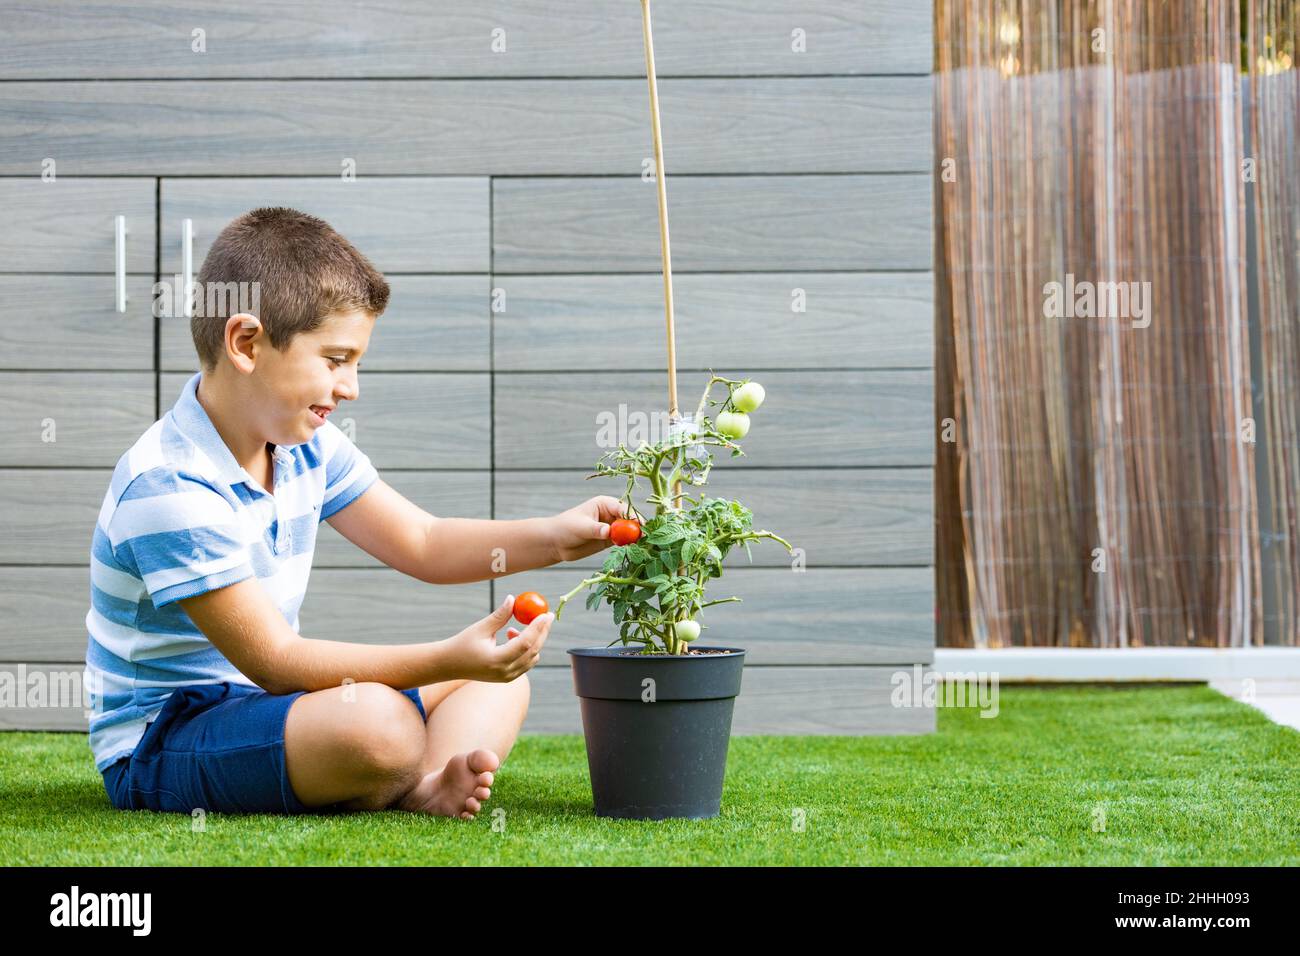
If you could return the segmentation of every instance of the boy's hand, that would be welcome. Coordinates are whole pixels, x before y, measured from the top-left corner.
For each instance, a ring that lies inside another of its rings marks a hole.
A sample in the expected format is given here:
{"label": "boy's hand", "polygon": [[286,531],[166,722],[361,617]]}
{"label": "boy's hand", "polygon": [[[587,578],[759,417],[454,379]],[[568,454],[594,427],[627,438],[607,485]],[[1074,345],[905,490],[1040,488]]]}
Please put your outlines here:
{"label": "boy's hand", "polygon": [[607,494],[591,498],[579,505],[549,519],[552,525],[551,534],[558,560],[566,562],[589,556],[609,547],[610,523],[625,516],[622,500]]}
{"label": "boy's hand", "polygon": [[513,610],[514,595],[508,595],[504,603],[489,615],[443,642],[447,650],[447,660],[454,679],[466,679],[490,682],[511,682],[530,669],[537,663],[554,617],[553,613],[540,614],[520,633],[510,628],[512,639],[501,645],[496,644],[497,631],[509,621]]}

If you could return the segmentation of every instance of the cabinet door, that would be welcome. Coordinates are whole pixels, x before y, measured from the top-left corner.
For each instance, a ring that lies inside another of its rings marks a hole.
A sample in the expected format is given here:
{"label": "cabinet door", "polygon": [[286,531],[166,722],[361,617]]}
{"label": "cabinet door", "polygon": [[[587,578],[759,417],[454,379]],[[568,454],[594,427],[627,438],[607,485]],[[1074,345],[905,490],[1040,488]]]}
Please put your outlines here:
{"label": "cabinet door", "polygon": [[150,179],[60,177],[49,181],[33,177],[0,179],[0,206],[8,213],[0,244],[5,269],[0,278],[0,404],[7,412],[0,420],[0,467],[105,466],[109,468],[155,418],[152,288],[156,248],[155,183]]}
{"label": "cabinet door", "polygon": [[[0,340],[5,346],[0,370],[147,370],[153,368],[153,334],[151,296],[156,249],[155,186],[153,179],[58,178],[48,182],[35,177],[0,178],[0,207],[6,211],[5,229],[0,232],[0,260],[5,263],[0,279]],[[122,218],[123,233],[119,256],[117,218]],[[125,303],[118,302],[119,284],[124,286]]]}

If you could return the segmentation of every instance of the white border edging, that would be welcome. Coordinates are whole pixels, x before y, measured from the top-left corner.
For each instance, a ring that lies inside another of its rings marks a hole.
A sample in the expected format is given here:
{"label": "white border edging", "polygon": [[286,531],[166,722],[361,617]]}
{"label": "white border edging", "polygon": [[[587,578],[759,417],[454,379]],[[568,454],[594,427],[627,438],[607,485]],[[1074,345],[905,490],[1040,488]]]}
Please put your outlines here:
{"label": "white border edging", "polygon": [[997,673],[999,680],[1052,681],[1134,681],[1244,679],[1300,680],[1300,647],[1236,648],[1221,649],[1209,648],[1016,648],[995,649],[935,648],[933,670],[949,672],[983,671]]}

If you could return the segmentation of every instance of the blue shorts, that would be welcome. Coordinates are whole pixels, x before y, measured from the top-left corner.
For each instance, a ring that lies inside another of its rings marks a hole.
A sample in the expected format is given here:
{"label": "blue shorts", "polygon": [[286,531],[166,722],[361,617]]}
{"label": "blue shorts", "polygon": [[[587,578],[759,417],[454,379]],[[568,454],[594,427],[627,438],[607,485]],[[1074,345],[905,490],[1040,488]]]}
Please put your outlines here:
{"label": "blue shorts", "polygon": [[[169,696],[132,753],[103,769],[105,787],[114,808],[192,813],[194,809],[238,813],[313,813],[333,807],[307,808],[291,789],[285,760],[284,731],[289,708],[305,691],[275,696],[259,688],[229,683],[180,686]],[[423,719],[426,715],[418,688],[401,691],[413,701]]]}

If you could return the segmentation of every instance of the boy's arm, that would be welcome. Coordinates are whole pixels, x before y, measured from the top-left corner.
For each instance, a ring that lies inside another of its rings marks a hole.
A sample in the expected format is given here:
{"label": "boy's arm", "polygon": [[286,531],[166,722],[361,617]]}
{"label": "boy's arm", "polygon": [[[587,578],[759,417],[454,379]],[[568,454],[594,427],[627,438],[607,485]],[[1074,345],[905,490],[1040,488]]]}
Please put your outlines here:
{"label": "boy's arm", "polygon": [[509,621],[512,605],[509,598],[492,612],[455,635],[439,641],[409,645],[370,645],[304,638],[292,629],[255,577],[178,601],[188,616],[229,662],[261,688],[275,695],[341,686],[345,681],[382,683],[401,690],[459,678],[492,682],[511,682],[537,663],[554,615],[540,615],[503,646],[496,643],[497,631]]}
{"label": "boy's arm", "polygon": [[446,646],[442,641],[407,645],[371,645],[304,638],[293,630],[255,577],[178,601],[195,625],[238,670],[272,695],[338,686],[348,677],[357,682],[374,681],[402,689],[451,679]]}
{"label": "boy's arm", "polygon": [[326,520],[347,539],[392,568],[428,583],[445,584],[469,583],[530,570],[589,555],[608,546],[608,524],[603,523],[622,516],[619,499],[601,495],[557,516],[510,520],[433,517],[379,478],[361,495]]}

